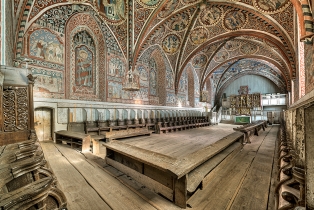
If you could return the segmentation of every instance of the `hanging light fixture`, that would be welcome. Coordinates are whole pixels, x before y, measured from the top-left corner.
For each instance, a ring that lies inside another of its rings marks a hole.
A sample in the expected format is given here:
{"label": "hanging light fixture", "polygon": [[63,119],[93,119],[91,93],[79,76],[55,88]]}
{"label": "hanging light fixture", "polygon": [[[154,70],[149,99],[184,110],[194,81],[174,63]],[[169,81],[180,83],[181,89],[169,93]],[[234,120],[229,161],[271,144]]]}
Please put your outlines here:
{"label": "hanging light fixture", "polygon": [[124,84],[122,89],[126,91],[136,91],[140,90],[139,75],[139,73],[137,69],[135,67],[135,69],[133,72],[131,67],[126,73]]}

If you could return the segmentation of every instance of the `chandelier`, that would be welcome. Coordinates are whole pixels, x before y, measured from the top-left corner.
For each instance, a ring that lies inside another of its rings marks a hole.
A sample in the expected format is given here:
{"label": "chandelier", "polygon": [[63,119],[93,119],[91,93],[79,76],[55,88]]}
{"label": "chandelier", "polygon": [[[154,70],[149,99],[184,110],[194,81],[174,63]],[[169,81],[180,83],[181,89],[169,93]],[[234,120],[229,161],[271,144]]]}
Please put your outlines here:
{"label": "chandelier", "polygon": [[139,75],[139,73],[137,69],[135,67],[135,69],[133,72],[131,67],[126,73],[124,84],[122,89],[126,91],[136,91],[140,90]]}

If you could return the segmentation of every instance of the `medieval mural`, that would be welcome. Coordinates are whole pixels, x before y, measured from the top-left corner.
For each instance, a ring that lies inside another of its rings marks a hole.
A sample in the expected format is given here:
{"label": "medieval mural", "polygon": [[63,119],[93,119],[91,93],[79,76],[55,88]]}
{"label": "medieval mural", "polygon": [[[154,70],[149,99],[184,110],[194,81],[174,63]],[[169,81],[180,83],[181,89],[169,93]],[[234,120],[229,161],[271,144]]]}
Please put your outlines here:
{"label": "medieval mural", "polygon": [[157,96],[157,68],[156,63],[154,59],[151,59],[149,62],[149,91],[150,95],[155,96]]}
{"label": "medieval mural", "polygon": [[34,91],[35,95],[42,96],[43,94],[47,96],[47,93],[63,93],[64,91],[63,78],[64,77],[63,72],[49,70],[36,68],[31,68],[32,73],[36,78],[37,76],[36,82],[34,86]]}
{"label": "medieval mural", "polygon": [[29,55],[34,58],[57,63],[63,64],[64,60],[64,56],[63,55],[64,53],[63,48],[64,48],[62,44],[55,34],[51,33],[49,30],[45,29],[40,29],[35,31],[30,35],[29,40]]}
{"label": "medieval mural", "polygon": [[119,24],[119,23],[123,22],[126,18],[126,2],[123,0],[96,0],[97,3],[96,6],[98,9],[102,17],[104,17],[104,19],[110,22]]}
{"label": "medieval mural", "polygon": [[[187,74],[185,70],[187,65],[191,65],[192,71],[197,70],[198,75],[194,74],[194,92],[195,102],[199,101],[200,93],[207,81],[213,78],[213,89],[209,91],[213,93],[234,76],[243,72],[234,69],[243,67],[232,66],[237,60],[237,55],[255,62],[253,57],[268,58],[264,63],[266,67],[262,70],[255,68],[247,73],[263,74],[288,92],[291,88],[289,80],[295,77],[297,69],[295,59],[293,24],[293,8],[289,0],[263,1],[254,0],[251,5],[243,1],[229,1],[223,4],[218,2],[210,3],[197,0],[171,0],[164,2],[157,0],[134,0],[131,4],[124,0],[88,0],[76,1],[72,4],[65,0],[49,1],[45,3],[35,0],[32,7],[15,8],[16,13],[20,10],[26,14],[23,20],[28,24],[17,27],[16,56],[30,57],[32,72],[38,76],[38,83],[35,87],[35,96],[106,101],[124,103],[135,103],[136,100],[146,104],[150,103],[188,106],[186,92],[190,87]],[[123,91],[124,79],[130,64],[138,71],[140,90],[135,92]],[[306,64],[306,93],[312,89],[314,79],[313,67]],[[244,30],[257,31],[250,36],[242,35],[231,36],[231,33]],[[149,59],[153,51],[146,50],[153,46],[159,50],[159,58]],[[305,51],[305,60],[310,59],[312,54]],[[229,34],[224,37],[214,38],[223,33]],[[271,18],[262,19],[264,14],[268,14]],[[264,33],[267,38],[260,37],[259,32]],[[253,12],[253,7],[258,10],[259,14]],[[247,18],[252,16],[260,16],[260,18]],[[282,23],[282,27],[276,27],[278,23]],[[147,57],[141,61],[139,57]],[[228,67],[232,70],[225,72]]]}
{"label": "medieval mural", "polygon": [[95,45],[93,39],[90,34],[86,31],[85,30],[76,34],[73,39],[73,43],[75,52],[75,85],[79,87],[87,87],[92,88],[94,83],[95,83],[95,56],[96,52]]}

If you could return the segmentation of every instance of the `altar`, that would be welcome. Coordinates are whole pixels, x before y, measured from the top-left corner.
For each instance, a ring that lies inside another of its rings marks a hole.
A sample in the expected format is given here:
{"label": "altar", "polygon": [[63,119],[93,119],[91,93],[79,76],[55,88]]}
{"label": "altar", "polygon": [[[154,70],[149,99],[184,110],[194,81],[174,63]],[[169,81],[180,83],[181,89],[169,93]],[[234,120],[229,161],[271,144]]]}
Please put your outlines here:
{"label": "altar", "polygon": [[248,116],[243,115],[239,116],[235,116],[235,123],[238,124],[246,124],[251,123],[251,116]]}

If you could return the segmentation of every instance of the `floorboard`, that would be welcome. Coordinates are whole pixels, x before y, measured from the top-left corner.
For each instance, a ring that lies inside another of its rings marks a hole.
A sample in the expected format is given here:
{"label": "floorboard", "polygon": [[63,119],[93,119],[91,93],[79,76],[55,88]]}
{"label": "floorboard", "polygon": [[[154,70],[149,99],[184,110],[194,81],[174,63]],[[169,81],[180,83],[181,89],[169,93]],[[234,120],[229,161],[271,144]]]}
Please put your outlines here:
{"label": "floorboard", "polygon": [[[58,181],[68,200],[68,209],[72,210],[87,209],[115,209],[119,210],[128,209],[139,209],[148,210],[152,209],[169,210],[177,210],[181,209],[163,197],[151,191],[131,178],[105,163],[104,159],[88,153],[83,154],[64,145],[49,143],[41,143],[45,155],[57,177]],[[196,192],[188,201],[189,207],[186,209],[195,210],[203,209],[210,210],[235,210],[239,209],[248,210],[252,210],[267,209],[268,204],[270,188],[275,187],[271,183],[271,177],[276,135],[278,130],[278,126],[269,126],[265,131],[261,131],[259,136],[252,136],[252,143],[245,145],[241,151],[237,151],[231,158],[227,158],[220,163],[218,167],[214,168],[204,181],[208,186]],[[233,132],[234,125],[219,125],[217,126],[211,126],[205,129],[194,129],[158,135],[154,134],[148,137],[146,136],[126,139],[122,141],[129,144],[160,151],[176,157],[181,157],[185,154],[189,154],[202,148]],[[101,150],[106,149],[102,146]]]}
{"label": "floorboard", "polygon": [[[60,189],[64,192],[67,199],[68,207],[69,210],[87,209],[101,209],[105,210],[107,209],[111,209],[107,204],[89,184],[81,174],[80,172],[75,169],[72,165],[52,143],[41,143],[41,146],[44,152],[46,160],[48,161],[54,172],[60,185]],[[68,150],[72,150],[69,147]]]}

